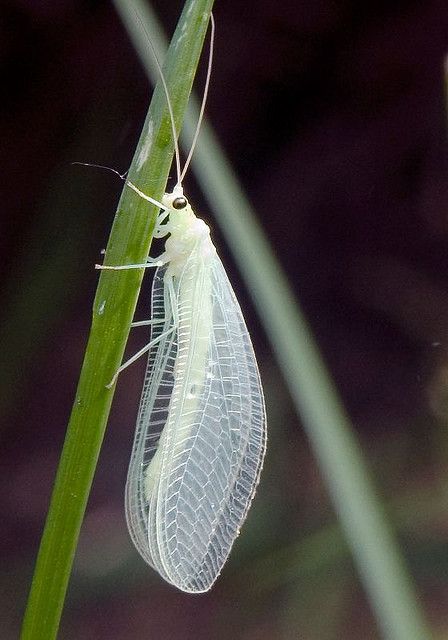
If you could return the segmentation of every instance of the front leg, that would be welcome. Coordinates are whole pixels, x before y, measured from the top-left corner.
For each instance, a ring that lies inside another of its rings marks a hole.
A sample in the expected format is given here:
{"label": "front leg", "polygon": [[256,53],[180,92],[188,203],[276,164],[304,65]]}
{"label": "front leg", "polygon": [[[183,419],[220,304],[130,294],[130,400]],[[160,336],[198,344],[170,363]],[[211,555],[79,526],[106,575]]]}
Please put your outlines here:
{"label": "front leg", "polygon": [[165,252],[158,257],[154,258],[148,258],[146,262],[138,264],[118,265],[105,265],[95,264],[95,269],[100,270],[120,270],[137,269],[154,267],[155,268],[162,266],[168,262],[169,260]]}

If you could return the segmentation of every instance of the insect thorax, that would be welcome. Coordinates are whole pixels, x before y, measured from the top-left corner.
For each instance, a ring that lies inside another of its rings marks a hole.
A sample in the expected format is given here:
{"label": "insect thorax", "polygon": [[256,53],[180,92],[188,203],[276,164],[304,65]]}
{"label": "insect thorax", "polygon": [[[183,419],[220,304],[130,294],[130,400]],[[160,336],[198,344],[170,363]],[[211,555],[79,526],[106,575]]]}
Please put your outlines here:
{"label": "insect thorax", "polygon": [[[207,224],[196,216],[188,202],[186,206],[179,210],[170,207],[169,219],[167,225],[167,230],[170,234],[165,243],[165,251],[169,260],[169,268],[173,275],[179,275],[191,254],[195,253],[199,259],[207,259],[215,254],[216,250],[210,238],[210,230]],[[164,199],[165,203],[173,194],[165,194]]]}

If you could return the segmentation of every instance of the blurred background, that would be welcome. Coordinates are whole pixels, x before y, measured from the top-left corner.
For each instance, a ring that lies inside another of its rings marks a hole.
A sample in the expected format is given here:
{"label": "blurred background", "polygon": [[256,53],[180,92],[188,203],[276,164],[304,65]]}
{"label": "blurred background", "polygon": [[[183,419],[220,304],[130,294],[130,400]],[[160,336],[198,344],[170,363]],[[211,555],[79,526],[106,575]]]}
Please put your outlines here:
{"label": "blurred background", "polygon": [[[448,638],[448,234],[446,160],[447,115],[442,67],[448,48],[448,6],[445,1],[259,0],[216,2],[217,37],[215,61],[207,112],[303,308],[362,444],[436,638]],[[102,163],[124,172],[129,165],[150,99],[151,87],[110,2],[4,0],[0,9],[0,60],[3,92],[0,107],[2,281],[1,316],[1,508],[0,633],[3,640],[16,639],[88,333],[97,275],[93,267],[105,245],[122,185],[113,174],[70,164],[75,161]],[[253,336],[266,391],[269,422],[269,450],[257,498],[222,575],[209,595],[187,596],[170,587],[140,560],[128,537],[124,518],[123,493],[145,363],[137,363],[120,378],[79,544],[60,633],[63,640],[224,639],[298,638],[302,640],[379,639],[380,635],[328,497],[327,491],[248,294],[190,173],[185,186],[195,207],[212,226],[214,240],[233,282]],[[165,0],[153,4],[168,33],[172,34],[182,2]],[[143,291],[138,317],[148,317],[150,276]],[[146,336],[134,333],[127,348],[133,353]]]}

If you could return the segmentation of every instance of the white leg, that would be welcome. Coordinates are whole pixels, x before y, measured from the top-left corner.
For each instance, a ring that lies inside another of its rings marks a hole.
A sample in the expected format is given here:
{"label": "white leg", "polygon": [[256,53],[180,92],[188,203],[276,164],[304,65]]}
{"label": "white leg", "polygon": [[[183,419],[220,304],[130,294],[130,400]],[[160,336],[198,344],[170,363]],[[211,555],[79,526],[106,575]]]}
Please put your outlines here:
{"label": "white leg", "polygon": [[165,224],[167,225],[159,225],[161,226],[155,228],[153,235],[153,238],[160,239],[158,238],[163,238],[170,233],[170,229],[166,228],[170,225]]}
{"label": "white leg", "polygon": [[132,364],[139,358],[150,350],[153,346],[159,342],[174,331],[176,327],[174,325],[163,332],[156,338],[146,345],[135,354],[118,368],[111,381],[105,386],[110,389],[115,383],[117,379],[119,374],[125,369]]}
{"label": "white leg", "polygon": [[122,265],[103,265],[95,264],[95,269],[100,270],[127,270],[131,269],[152,268],[156,268],[164,265],[168,261],[165,253],[156,258],[148,258],[145,263]]}
{"label": "white leg", "polygon": [[[178,316],[176,295],[171,277],[167,282],[169,303],[169,314],[168,318],[171,318],[173,323],[171,327],[163,332],[153,340],[141,349],[129,359],[122,364],[117,370],[110,383],[105,386],[110,389],[115,383],[120,373],[139,358],[147,352],[156,344],[175,331],[178,325]],[[159,323],[167,323],[167,318],[162,319],[153,319],[146,321],[138,321],[131,324],[131,326],[141,326],[158,324]]]}
{"label": "white leg", "polygon": [[159,211],[156,222],[156,226],[159,226],[169,217],[170,211],[169,209],[165,209],[167,210],[163,210]]}
{"label": "white leg", "polygon": [[157,324],[164,324],[166,320],[165,318],[161,318],[159,319],[155,319],[132,322],[131,327],[147,326],[151,326]]}
{"label": "white leg", "polygon": [[169,216],[171,210],[163,210],[159,211],[156,222],[153,234],[153,238],[163,238],[171,232],[171,230],[169,222],[165,222]]}

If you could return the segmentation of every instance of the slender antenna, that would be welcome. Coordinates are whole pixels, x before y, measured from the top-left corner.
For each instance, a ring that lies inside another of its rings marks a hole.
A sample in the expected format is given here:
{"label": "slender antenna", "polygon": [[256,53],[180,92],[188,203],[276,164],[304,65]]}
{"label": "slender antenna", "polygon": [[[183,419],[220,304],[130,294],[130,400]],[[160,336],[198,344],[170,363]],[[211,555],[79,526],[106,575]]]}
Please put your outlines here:
{"label": "slender antenna", "polygon": [[212,68],[214,47],[215,31],[215,23],[213,13],[211,13],[210,16],[211,29],[209,53],[208,65],[203,97],[202,101],[197,125],[190,150],[181,173],[178,176],[176,187],[181,187],[181,185],[192,159],[193,154],[197,141],[203,119],[211,75]]}
{"label": "slender antenna", "polygon": [[155,62],[161,79],[165,94],[170,117],[176,163],[177,185],[180,185],[182,180],[180,164],[180,154],[179,150],[178,139],[174,117],[174,114],[168,89],[158,57],[154,46],[151,40],[143,22],[138,12],[134,9],[137,18],[146,36],[154,57]]}
{"label": "slender antenna", "polygon": [[128,170],[126,171],[122,174],[117,171],[117,170],[112,168],[105,165],[92,163],[74,161],[70,164],[75,165],[76,165],[92,167],[103,169],[114,173],[120,177],[120,179],[125,180],[128,172]]}
{"label": "slender antenna", "polygon": [[130,181],[126,178],[128,173],[128,169],[125,173],[121,174],[116,170],[106,165],[74,161],[71,164],[98,168],[107,170],[112,172],[120,177],[125,183],[128,186],[141,197],[146,200],[152,204],[165,211],[167,210],[167,206],[160,202],[145,194],[139,189]]}

